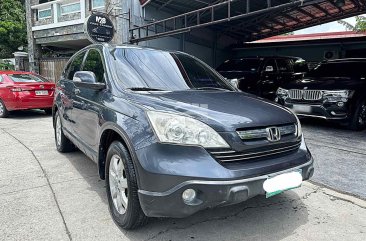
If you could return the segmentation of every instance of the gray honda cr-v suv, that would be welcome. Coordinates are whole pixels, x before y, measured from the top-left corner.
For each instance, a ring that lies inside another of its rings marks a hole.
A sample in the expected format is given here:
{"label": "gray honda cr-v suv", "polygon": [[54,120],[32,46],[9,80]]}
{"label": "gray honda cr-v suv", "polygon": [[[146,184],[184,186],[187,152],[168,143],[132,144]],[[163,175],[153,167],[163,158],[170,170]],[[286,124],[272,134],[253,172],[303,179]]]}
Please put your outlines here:
{"label": "gray honda cr-v suv", "polygon": [[289,189],[300,186],[302,181],[310,178],[313,173],[313,159],[304,141],[299,121],[291,111],[279,105],[236,90],[218,73],[200,60],[181,52],[170,52],[132,46],[97,45],[89,46],[76,53],[70,60],[57,84],[53,110],[56,147],[61,152],[73,151],[77,147],[97,164],[100,178],[105,179],[110,211],[113,218],[121,227],[130,229],[143,225],[149,217],[185,217],[203,209],[242,202],[256,195],[264,194],[268,197]]}

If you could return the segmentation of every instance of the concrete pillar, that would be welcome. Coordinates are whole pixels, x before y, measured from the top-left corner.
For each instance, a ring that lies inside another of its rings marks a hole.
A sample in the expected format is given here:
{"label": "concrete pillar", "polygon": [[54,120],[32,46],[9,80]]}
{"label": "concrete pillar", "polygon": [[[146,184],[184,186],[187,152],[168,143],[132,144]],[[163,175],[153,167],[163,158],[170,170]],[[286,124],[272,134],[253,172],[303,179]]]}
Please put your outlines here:
{"label": "concrete pillar", "polygon": [[131,11],[132,7],[133,7],[132,4],[131,0],[120,0],[121,4],[121,9],[122,7],[121,14],[124,13],[126,14],[124,15],[119,18],[120,24],[119,28],[120,32],[119,34],[121,37],[121,42],[123,43],[127,43],[129,42],[129,38],[130,20],[128,20],[129,17],[133,18],[132,14],[129,16],[128,12]]}
{"label": "concrete pillar", "polygon": [[33,19],[31,7],[31,0],[25,0],[26,13],[27,25],[27,33],[28,43],[29,63],[29,71],[39,73],[39,60],[41,56],[41,46],[36,44],[33,33],[32,28],[32,21]]}

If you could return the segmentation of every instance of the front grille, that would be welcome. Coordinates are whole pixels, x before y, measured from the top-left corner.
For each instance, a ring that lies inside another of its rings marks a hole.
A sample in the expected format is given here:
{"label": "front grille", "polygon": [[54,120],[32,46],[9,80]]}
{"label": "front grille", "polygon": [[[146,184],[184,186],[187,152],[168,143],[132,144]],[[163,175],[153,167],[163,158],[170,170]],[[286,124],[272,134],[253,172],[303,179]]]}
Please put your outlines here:
{"label": "front grille", "polygon": [[272,157],[281,154],[287,154],[291,152],[296,151],[300,147],[301,143],[297,143],[289,146],[275,148],[268,150],[251,152],[247,152],[225,151],[220,151],[216,152],[212,151],[209,153],[217,160],[223,162],[231,162],[246,161],[260,158],[265,157]]}
{"label": "front grille", "polygon": [[295,100],[311,100],[309,101],[320,100],[322,97],[322,92],[319,90],[306,90],[292,89],[290,90],[289,91],[289,98]]}
{"label": "front grille", "polygon": [[[266,139],[268,135],[268,133],[267,128],[260,128],[256,129],[244,130],[237,131],[238,134],[241,139],[245,141],[255,140],[262,139]],[[284,136],[295,135],[297,131],[297,129],[296,124],[288,124],[290,125],[285,125],[279,126],[277,127],[280,133],[281,138],[282,137]]]}

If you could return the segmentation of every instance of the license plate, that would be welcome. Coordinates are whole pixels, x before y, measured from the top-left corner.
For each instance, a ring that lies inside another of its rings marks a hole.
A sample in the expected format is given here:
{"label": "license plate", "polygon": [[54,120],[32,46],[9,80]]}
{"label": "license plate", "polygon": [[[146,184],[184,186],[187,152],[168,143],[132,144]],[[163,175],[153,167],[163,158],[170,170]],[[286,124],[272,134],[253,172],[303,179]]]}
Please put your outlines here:
{"label": "license plate", "polygon": [[294,105],[293,104],[292,109],[295,113],[311,113],[311,106],[303,105]]}
{"label": "license plate", "polygon": [[268,178],[263,184],[263,187],[266,192],[266,197],[268,198],[281,193],[284,191],[300,187],[302,183],[302,172],[301,170],[297,170],[291,172],[285,173],[272,177]]}
{"label": "license plate", "polygon": [[38,90],[34,92],[36,93],[34,94],[39,95],[48,95],[48,91],[46,90]]}

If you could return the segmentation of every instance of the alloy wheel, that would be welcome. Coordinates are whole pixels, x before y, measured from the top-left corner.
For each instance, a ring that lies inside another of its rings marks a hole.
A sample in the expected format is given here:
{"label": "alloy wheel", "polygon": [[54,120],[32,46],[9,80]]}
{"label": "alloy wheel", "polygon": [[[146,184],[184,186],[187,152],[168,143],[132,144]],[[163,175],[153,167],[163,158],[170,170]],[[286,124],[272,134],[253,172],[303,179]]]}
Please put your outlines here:
{"label": "alloy wheel", "polygon": [[59,116],[57,116],[56,121],[56,126],[55,124],[56,129],[55,134],[56,132],[56,141],[58,146],[62,145],[61,144],[61,140],[62,130],[61,121]]}
{"label": "alloy wheel", "polygon": [[117,155],[113,155],[110,162],[109,171],[109,183],[111,195],[111,197],[113,201],[115,209],[121,214],[124,214],[126,211],[128,203],[128,187],[127,178],[123,162],[121,157]]}

